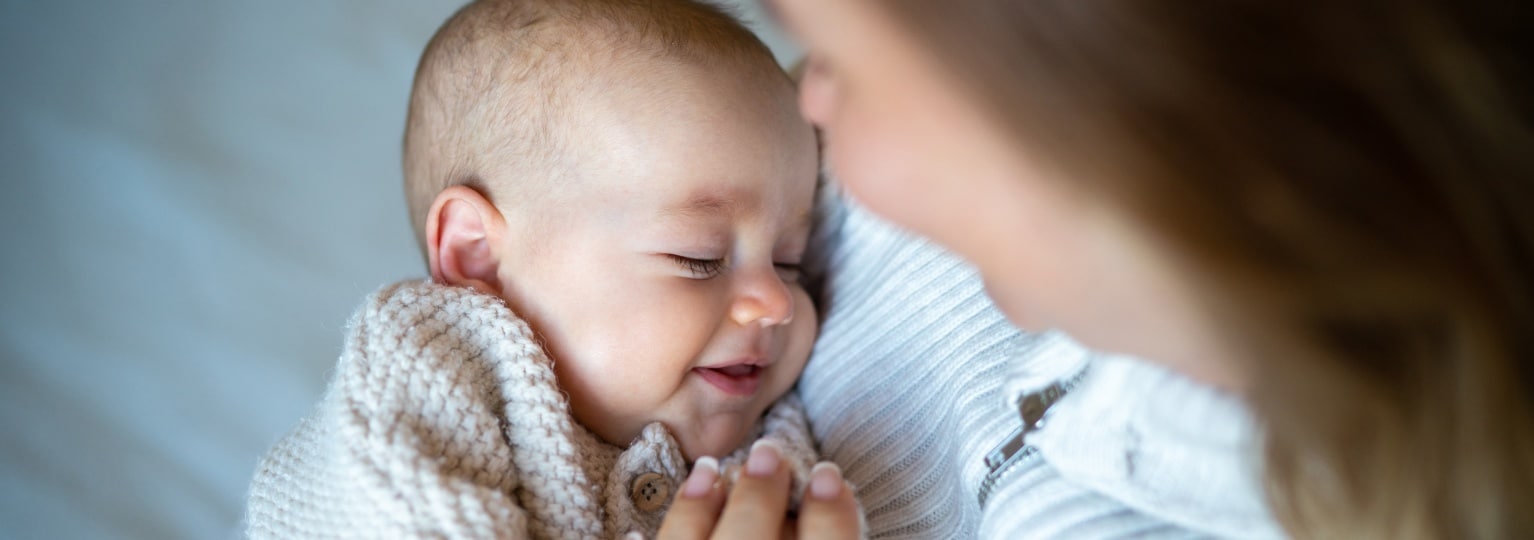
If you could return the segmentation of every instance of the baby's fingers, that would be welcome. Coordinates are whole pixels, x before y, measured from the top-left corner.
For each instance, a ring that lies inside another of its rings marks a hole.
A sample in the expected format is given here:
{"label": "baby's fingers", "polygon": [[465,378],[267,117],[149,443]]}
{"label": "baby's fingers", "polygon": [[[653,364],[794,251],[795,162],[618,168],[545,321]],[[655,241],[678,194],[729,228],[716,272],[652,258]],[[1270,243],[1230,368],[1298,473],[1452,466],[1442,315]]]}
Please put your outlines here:
{"label": "baby's fingers", "polygon": [[780,447],[769,439],[755,442],[744,468],[736,481],[714,534],[715,538],[731,540],[778,540],[782,529],[788,504],[791,472],[782,457],[783,453]]}
{"label": "baby's fingers", "polygon": [[832,463],[822,462],[812,469],[810,483],[798,517],[798,540],[838,540],[860,538],[861,534],[857,505],[850,487],[844,482],[840,469]]}
{"label": "baby's fingers", "polygon": [[697,460],[692,471],[670,506],[658,535],[660,540],[698,540],[710,538],[725,500],[725,492],[720,488],[718,462],[712,457],[702,457]]}

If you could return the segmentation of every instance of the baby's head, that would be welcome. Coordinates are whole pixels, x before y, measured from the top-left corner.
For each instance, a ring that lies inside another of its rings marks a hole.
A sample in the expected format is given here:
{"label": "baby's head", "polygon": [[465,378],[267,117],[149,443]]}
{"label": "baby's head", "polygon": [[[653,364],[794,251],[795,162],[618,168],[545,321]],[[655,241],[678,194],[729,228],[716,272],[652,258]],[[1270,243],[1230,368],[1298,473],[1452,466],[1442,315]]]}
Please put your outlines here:
{"label": "baby's head", "polygon": [[763,411],[793,385],[807,358],[816,330],[815,310],[797,275],[810,225],[819,158],[812,128],[799,117],[793,85],[755,35],[716,8],[687,1],[475,1],[447,21],[430,42],[418,68],[410,104],[404,152],[406,190],[413,222],[436,281],[475,288],[502,297],[543,338],[578,421],[612,444],[627,445],[647,423],[661,421],[675,434],[687,459],[726,453],[742,443]]}

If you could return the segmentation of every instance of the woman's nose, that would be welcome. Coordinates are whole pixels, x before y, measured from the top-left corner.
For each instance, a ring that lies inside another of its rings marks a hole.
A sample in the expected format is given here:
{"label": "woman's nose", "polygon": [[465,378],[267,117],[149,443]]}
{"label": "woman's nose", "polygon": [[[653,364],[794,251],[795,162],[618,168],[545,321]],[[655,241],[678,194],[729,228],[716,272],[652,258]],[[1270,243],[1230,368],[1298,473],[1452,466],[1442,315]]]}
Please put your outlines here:
{"label": "woman's nose", "polygon": [[767,326],[781,325],[791,322],[794,309],[792,293],[773,268],[764,272],[755,272],[740,283],[738,292],[729,315],[738,324],[744,326],[757,323]]}
{"label": "woman's nose", "polygon": [[813,58],[808,58],[800,81],[799,103],[802,116],[809,122],[818,126],[823,126],[829,115],[830,109],[835,98],[832,82],[826,75],[822,66]]}

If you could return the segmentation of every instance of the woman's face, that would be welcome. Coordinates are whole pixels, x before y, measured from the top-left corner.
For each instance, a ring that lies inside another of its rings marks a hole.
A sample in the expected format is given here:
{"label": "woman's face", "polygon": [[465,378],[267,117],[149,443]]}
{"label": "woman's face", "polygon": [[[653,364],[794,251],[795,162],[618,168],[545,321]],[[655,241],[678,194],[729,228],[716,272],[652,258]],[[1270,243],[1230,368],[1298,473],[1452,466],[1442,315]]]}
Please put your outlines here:
{"label": "woman's face", "polygon": [[1123,214],[1072,186],[1072,179],[1051,171],[939,68],[943,64],[920,47],[874,3],[861,0],[776,0],[774,4],[788,28],[800,38],[810,55],[801,90],[802,113],[823,130],[829,164],[850,194],[868,208],[951,249],[977,266],[996,304],[1018,325],[1035,331],[1059,327],[1093,348],[1144,356],[1221,386],[1237,387],[1239,382],[1226,370],[1209,322],[1193,304],[1190,283]]}

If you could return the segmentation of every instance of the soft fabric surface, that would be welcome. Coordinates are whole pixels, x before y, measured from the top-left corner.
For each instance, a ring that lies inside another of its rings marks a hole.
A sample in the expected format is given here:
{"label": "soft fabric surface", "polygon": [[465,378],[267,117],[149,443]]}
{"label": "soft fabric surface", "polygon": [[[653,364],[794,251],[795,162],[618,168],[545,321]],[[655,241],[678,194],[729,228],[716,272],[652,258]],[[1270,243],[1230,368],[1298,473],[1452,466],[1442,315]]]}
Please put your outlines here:
{"label": "soft fabric surface", "polygon": [[[339,353],[346,317],[368,292],[385,283],[424,274],[400,194],[399,147],[409,85],[417,56],[433,29],[460,3],[456,0],[209,2],[106,2],[52,0],[0,2],[0,178],[0,248],[0,493],[0,538],[221,538],[234,534],[256,458],[313,406]],[[755,15],[755,2],[738,1],[745,13]]]}

